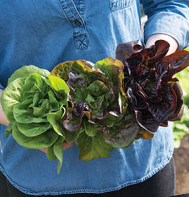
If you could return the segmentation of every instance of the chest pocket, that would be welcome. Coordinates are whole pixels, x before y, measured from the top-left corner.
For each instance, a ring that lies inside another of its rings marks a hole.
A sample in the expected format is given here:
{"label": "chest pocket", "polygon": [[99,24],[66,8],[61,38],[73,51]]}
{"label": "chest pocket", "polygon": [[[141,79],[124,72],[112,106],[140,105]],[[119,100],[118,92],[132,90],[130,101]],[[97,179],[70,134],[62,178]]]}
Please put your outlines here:
{"label": "chest pocket", "polygon": [[115,11],[127,8],[131,6],[135,0],[109,0],[109,4],[112,11]]}

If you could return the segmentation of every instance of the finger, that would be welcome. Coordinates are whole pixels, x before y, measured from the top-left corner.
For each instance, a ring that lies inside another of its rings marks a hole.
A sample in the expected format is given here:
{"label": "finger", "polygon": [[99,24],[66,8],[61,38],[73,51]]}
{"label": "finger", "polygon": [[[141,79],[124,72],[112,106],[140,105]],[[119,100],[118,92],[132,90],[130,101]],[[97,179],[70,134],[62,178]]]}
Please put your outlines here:
{"label": "finger", "polygon": [[72,142],[64,142],[63,145],[63,150],[65,150],[69,148],[73,147],[74,143]]}
{"label": "finger", "polygon": [[44,149],[39,149],[45,153],[47,153],[48,148],[42,148]]}

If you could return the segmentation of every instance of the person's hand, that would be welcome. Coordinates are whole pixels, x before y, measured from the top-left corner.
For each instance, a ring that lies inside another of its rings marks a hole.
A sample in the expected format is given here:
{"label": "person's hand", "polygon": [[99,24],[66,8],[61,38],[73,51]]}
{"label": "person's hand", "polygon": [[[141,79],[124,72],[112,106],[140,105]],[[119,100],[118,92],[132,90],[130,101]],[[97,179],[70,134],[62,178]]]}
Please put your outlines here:
{"label": "person's hand", "polygon": [[[2,124],[6,126],[10,125],[9,124],[9,122],[4,113],[1,105],[1,101],[0,103],[0,124]],[[0,98],[1,96],[1,95],[3,91],[4,90],[0,89]]]}
{"label": "person's hand", "polygon": [[178,47],[178,42],[172,37],[168,35],[164,34],[155,34],[151,36],[147,39],[146,45],[145,47],[147,48],[153,45],[154,45],[157,40],[163,40],[167,41],[170,45],[169,51],[168,51],[167,55],[168,55],[176,51]]}
{"label": "person's hand", "polygon": [[[75,142],[63,142],[63,150],[69,149],[69,148],[73,147],[74,143]],[[39,149],[42,151],[46,153],[47,153],[48,148],[42,148],[44,149]]]}

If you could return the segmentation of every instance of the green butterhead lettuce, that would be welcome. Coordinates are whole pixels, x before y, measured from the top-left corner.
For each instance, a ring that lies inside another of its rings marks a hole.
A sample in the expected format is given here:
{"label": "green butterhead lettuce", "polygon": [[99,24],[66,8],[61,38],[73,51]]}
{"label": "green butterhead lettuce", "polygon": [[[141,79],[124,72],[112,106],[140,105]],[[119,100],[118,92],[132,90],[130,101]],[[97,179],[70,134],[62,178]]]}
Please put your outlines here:
{"label": "green butterhead lettuce", "polygon": [[[33,149],[52,148],[55,156],[59,160],[58,169],[59,173],[62,163],[63,159],[62,154],[62,144],[65,139],[64,131],[62,124],[62,119],[64,118],[67,107],[67,101],[69,89],[65,81],[60,78],[53,76],[51,76],[49,72],[43,69],[38,68],[34,66],[24,66],[16,71],[9,80],[7,88],[3,92],[1,97],[1,101],[4,112],[8,119],[11,123],[8,128],[6,132],[7,137],[11,132],[13,136],[17,143],[26,148]],[[48,158],[52,158],[51,155],[53,154],[47,154]]]}

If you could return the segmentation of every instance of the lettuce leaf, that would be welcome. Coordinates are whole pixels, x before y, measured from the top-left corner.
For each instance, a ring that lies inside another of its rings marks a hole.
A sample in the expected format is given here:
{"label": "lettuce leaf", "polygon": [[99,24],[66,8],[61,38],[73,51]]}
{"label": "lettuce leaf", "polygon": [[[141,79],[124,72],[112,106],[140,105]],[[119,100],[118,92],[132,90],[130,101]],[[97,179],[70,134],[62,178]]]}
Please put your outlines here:
{"label": "lettuce leaf", "polygon": [[98,134],[93,137],[88,136],[85,132],[84,132],[80,134],[79,137],[76,142],[77,146],[79,149],[80,154],[79,155],[79,159],[85,161],[89,161],[98,158],[104,157],[108,157],[110,156],[108,152],[112,151],[113,149],[113,147],[112,146],[108,144],[104,141],[103,132],[98,132]]}

